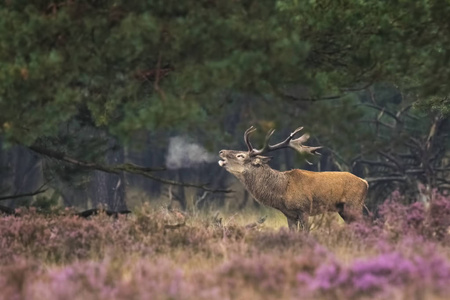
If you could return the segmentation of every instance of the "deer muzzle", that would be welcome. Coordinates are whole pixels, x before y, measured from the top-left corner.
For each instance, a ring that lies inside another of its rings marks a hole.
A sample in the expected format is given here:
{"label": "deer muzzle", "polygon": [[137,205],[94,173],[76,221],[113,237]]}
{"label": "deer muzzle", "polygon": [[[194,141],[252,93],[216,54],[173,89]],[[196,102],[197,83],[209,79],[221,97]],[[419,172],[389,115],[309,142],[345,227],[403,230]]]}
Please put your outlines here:
{"label": "deer muzzle", "polygon": [[219,152],[219,156],[223,159],[218,161],[219,166],[223,167],[224,166],[225,166],[227,162],[227,158],[226,160],[224,150],[222,150]]}

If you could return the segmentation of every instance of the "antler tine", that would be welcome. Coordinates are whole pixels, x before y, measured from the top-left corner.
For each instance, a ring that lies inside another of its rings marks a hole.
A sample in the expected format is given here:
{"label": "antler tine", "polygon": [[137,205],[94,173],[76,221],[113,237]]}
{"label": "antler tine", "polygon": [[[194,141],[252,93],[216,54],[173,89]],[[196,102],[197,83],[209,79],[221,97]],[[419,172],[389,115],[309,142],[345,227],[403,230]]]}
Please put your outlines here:
{"label": "antler tine", "polygon": [[295,130],[283,141],[277,144],[273,145],[268,145],[268,150],[271,151],[282,148],[289,147],[292,139],[295,135],[296,134],[304,128],[302,127],[300,127]]}
{"label": "antler tine", "polygon": [[269,145],[269,141],[272,135],[274,134],[275,130],[276,129],[270,129],[266,135],[264,145],[262,150],[264,151],[268,149],[270,147]]}
{"label": "antler tine", "polygon": [[290,136],[292,137],[297,133],[303,129],[304,127],[302,127],[302,126],[298,128],[292,132]]}
{"label": "antler tine", "polygon": [[249,152],[252,152],[254,149],[249,139],[249,135],[255,131],[257,129],[252,126],[245,131],[244,136],[244,140],[248,148]]}
{"label": "antler tine", "polygon": [[261,154],[267,151],[270,151],[270,148],[269,141],[271,137],[275,131],[275,129],[270,129],[267,133],[265,139],[263,147],[259,150],[257,150],[253,151],[253,155],[256,155]]}
{"label": "antler tine", "polygon": [[[313,147],[305,146],[301,146],[301,149],[297,151],[299,151],[301,153],[308,153],[312,155],[317,155],[321,156],[321,153],[315,151],[322,148],[321,146],[319,147]],[[305,159],[308,164],[311,165],[313,164],[307,159]]]}
{"label": "antler tine", "polygon": [[270,129],[266,135],[265,140],[266,143],[268,143],[271,137],[275,131],[275,129]]}
{"label": "antler tine", "polygon": [[275,129],[270,129],[267,133],[266,135],[264,144],[262,148],[257,150],[257,149],[252,148],[251,152],[250,150],[250,155],[253,156],[261,154],[266,152],[269,151],[271,146],[268,144],[271,137],[275,131]]}
{"label": "antler tine", "polygon": [[301,153],[308,153],[312,155],[320,155],[322,154],[316,151],[323,148],[322,146],[315,147],[305,146],[301,146],[301,149],[297,151],[299,151]]}
{"label": "antler tine", "polygon": [[317,155],[321,155],[320,153],[316,152],[317,150],[322,148],[321,146],[317,147],[304,146],[303,143],[305,143],[309,138],[310,137],[308,133],[305,133],[300,137],[291,141],[290,140],[289,147],[290,147],[296,150],[300,153],[308,153],[312,155],[316,154]]}

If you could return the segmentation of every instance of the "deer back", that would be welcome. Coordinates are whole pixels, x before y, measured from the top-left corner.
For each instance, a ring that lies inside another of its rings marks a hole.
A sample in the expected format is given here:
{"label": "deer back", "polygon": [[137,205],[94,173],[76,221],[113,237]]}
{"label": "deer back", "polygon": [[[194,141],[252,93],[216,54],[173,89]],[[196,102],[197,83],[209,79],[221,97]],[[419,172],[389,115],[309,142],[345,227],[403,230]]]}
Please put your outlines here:
{"label": "deer back", "polygon": [[368,186],[366,181],[348,172],[315,172],[296,169],[290,171],[284,172],[288,179],[288,183],[285,202],[288,209],[297,210],[301,210],[311,215],[315,215],[323,213],[326,211],[337,211],[339,205],[344,204],[349,204],[356,207],[362,206],[366,195]]}

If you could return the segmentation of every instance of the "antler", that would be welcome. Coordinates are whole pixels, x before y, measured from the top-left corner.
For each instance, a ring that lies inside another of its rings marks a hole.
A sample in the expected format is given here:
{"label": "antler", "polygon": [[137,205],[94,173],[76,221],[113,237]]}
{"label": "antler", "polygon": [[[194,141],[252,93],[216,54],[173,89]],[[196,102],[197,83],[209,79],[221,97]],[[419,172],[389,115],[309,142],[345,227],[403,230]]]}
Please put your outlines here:
{"label": "antler", "polygon": [[246,130],[244,134],[244,140],[247,146],[250,153],[254,150],[253,146],[252,146],[250,141],[249,139],[249,135],[255,131],[257,129],[252,126]]}
{"label": "antler", "polygon": [[249,135],[257,129],[252,126],[245,131],[244,138],[246,143],[248,147],[250,156],[260,155],[261,154],[288,147],[294,149],[300,153],[308,153],[312,155],[316,154],[319,155],[321,154],[315,151],[323,147],[315,147],[305,146],[302,144],[309,139],[309,134],[305,133],[300,137],[293,140],[293,138],[297,133],[303,129],[303,127],[300,127],[295,130],[283,141],[277,144],[273,145],[269,145],[269,141],[275,130],[273,129],[269,130],[265,138],[265,142],[263,147],[258,150],[253,148],[249,140]]}

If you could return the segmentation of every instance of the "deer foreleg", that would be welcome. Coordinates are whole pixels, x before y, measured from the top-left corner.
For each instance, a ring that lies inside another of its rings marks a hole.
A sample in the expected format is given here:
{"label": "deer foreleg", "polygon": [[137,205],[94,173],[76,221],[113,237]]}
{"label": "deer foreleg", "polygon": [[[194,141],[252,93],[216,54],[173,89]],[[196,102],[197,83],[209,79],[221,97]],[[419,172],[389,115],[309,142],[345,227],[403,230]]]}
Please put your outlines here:
{"label": "deer foreleg", "polygon": [[303,213],[299,214],[294,215],[296,216],[287,216],[288,224],[290,230],[293,231],[298,231],[302,230],[305,231],[309,231],[308,219],[308,215]]}
{"label": "deer foreleg", "polygon": [[305,231],[309,232],[308,215],[309,214],[302,213],[297,216],[299,225],[300,225],[303,231]]}
{"label": "deer foreleg", "polygon": [[298,220],[295,218],[293,218],[287,217],[288,225],[290,230],[293,231],[298,231]]}

